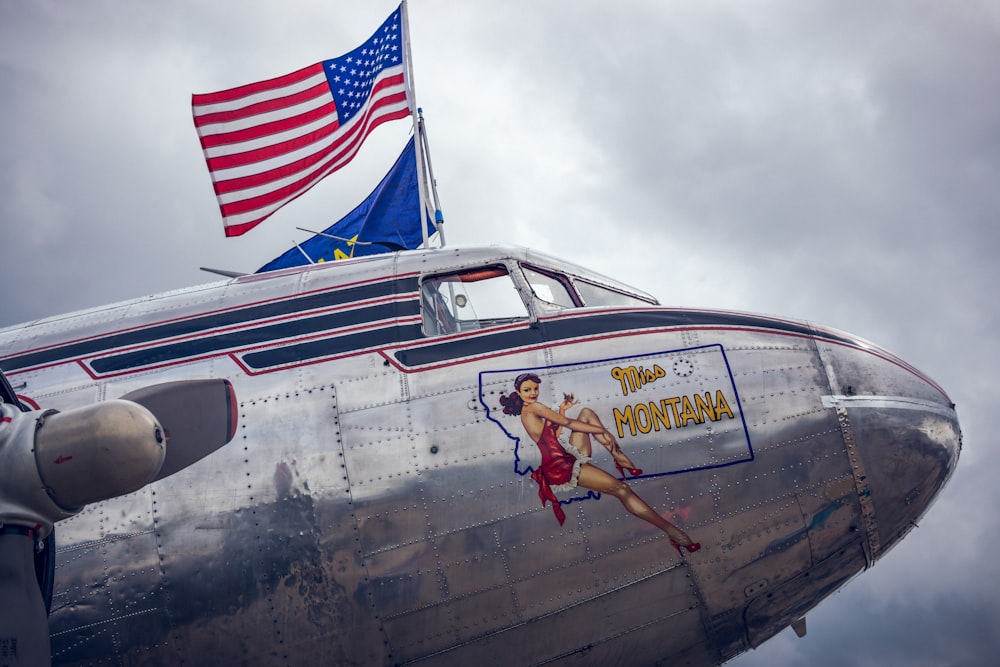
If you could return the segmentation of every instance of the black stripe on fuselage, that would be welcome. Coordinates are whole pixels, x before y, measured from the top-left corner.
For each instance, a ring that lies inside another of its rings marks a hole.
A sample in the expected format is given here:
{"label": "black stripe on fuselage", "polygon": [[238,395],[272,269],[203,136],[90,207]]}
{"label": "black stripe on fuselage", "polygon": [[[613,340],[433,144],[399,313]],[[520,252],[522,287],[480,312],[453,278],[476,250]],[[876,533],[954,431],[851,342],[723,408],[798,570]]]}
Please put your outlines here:
{"label": "black stripe on fuselage", "polygon": [[118,348],[154,343],[159,340],[193,335],[222,328],[251,324],[255,321],[294,315],[302,312],[417,291],[417,277],[412,277],[336,289],[200,316],[193,317],[106,335],[13,356],[0,360],[0,368],[8,372],[26,368],[51,364],[95,355]]}
{"label": "black stripe on fuselage", "polygon": [[318,360],[367,349],[384,347],[400,341],[419,339],[422,335],[420,323],[373,330],[298,343],[245,354],[241,357],[244,364],[253,369],[258,370],[301,363],[307,361]]}
{"label": "black stripe on fuselage", "polygon": [[[328,332],[333,336],[339,330],[375,322],[387,322],[387,326],[377,330],[338,338],[373,337],[387,344],[397,341],[396,328],[392,323],[393,317],[416,315],[419,311],[416,300],[398,303],[389,302],[367,307],[334,312],[313,317],[299,318],[268,325],[249,328],[227,333],[201,337],[93,360],[89,363],[95,372],[103,374],[118,372],[194,357],[201,357],[216,352],[250,347],[284,339]],[[299,344],[277,349],[295,349],[303,345],[308,349],[309,344]]]}
{"label": "black stripe on fuselage", "polygon": [[526,327],[494,334],[449,340],[396,351],[393,356],[405,367],[416,368],[447,362],[464,357],[475,357],[510,349],[604,334],[670,327],[724,327],[765,329],[811,337],[819,336],[851,345],[858,345],[854,340],[815,330],[803,324],[736,313],[675,310],[651,310],[645,311],[585,314],[575,317],[562,316],[539,321],[536,327]]}

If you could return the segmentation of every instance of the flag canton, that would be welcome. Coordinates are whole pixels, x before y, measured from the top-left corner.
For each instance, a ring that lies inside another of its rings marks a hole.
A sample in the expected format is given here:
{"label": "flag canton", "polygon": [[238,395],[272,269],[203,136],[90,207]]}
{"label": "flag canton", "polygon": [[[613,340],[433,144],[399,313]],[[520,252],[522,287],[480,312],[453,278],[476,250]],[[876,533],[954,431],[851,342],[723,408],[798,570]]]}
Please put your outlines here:
{"label": "flag canton", "polygon": [[373,85],[379,74],[385,69],[403,64],[403,52],[399,16],[398,11],[391,15],[367,41],[352,51],[340,57],[323,61],[324,69],[336,106],[340,124],[344,125],[363,107],[370,97]]}

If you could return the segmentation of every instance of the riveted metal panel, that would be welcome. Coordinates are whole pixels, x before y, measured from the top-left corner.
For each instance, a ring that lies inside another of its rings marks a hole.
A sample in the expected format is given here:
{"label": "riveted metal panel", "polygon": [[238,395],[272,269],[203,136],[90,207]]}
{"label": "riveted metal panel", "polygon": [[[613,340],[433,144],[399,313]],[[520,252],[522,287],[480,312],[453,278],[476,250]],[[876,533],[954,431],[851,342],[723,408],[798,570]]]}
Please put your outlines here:
{"label": "riveted metal panel", "polygon": [[408,613],[387,618],[383,621],[388,644],[394,660],[402,663],[444,650],[455,643],[472,640],[515,622],[513,604],[508,590],[504,588],[496,588],[476,594],[442,601],[432,601]]}
{"label": "riveted metal panel", "polygon": [[[354,536],[336,412],[336,394],[330,385],[299,390],[257,394],[244,390],[240,402],[240,429],[236,438],[195,470],[186,469],[154,486],[157,547],[160,555],[177,657],[181,660],[194,660],[202,648],[206,650],[220,634],[236,630],[246,638],[240,642],[230,642],[213,652],[221,662],[255,662],[267,657],[285,658],[321,645],[324,656],[371,656],[368,649],[344,635],[342,609],[349,605],[363,576],[354,553]],[[328,445],[315,447],[313,438],[318,432]],[[258,628],[254,634],[243,631],[248,623]],[[266,449],[253,443],[268,443]]]}
{"label": "riveted metal panel", "polygon": [[[435,664],[447,665],[562,664],[649,664],[661,657],[673,654],[694,643],[704,636],[691,581],[683,569],[677,568],[651,576],[633,585],[616,589],[606,594],[580,598],[565,606],[559,614],[548,614],[486,636],[476,642],[461,645],[435,657]],[[586,574],[580,573],[579,579],[586,580]]]}
{"label": "riveted metal panel", "polygon": [[50,620],[53,659],[65,654],[80,652],[109,660],[117,660],[121,655],[139,656],[162,645],[168,639],[165,633],[166,606],[162,591],[162,579],[155,545],[149,488],[113,500],[86,508],[78,515],[59,523],[57,531],[57,576]]}
{"label": "riveted metal panel", "polygon": [[748,589],[753,591],[760,581],[769,587],[795,576],[811,564],[809,544],[799,505],[793,493],[767,501],[761,501],[731,512],[713,521],[712,530],[717,536],[715,545],[689,558],[698,582],[707,615],[713,616],[746,602]]}
{"label": "riveted metal panel", "polygon": [[835,554],[766,593],[756,597],[746,606],[745,613],[748,641],[751,646],[756,647],[785,627],[801,618],[821,600],[834,592],[866,567],[866,557],[859,541],[844,547]]}

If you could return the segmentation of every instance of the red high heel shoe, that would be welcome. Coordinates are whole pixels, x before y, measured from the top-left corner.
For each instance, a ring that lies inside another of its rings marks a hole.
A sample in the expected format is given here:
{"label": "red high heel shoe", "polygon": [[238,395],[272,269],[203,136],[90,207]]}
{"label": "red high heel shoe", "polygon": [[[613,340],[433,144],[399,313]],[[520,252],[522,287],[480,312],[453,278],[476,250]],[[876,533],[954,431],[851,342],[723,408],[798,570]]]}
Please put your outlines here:
{"label": "red high heel shoe", "polygon": [[632,477],[637,477],[643,475],[643,470],[638,468],[631,467],[627,468],[624,468],[616,462],[614,464],[622,478],[625,478],[625,470],[629,470],[628,471]]}
{"label": "red high heel shoe", "polygon": [[672,545],[677,551],[679,555],[682,555],[681,548],[686,549],[690,553],[698,551],[701,547],[700,543],[695,542],[685,545],[681,545],[670,537],[670,541]]}
{"label": "red high heel shoe", "polygon": [[620,446],[615,442],[609,451],[614,459],[614,464],[618,471],[620,476],[624,479],[625,477],[625,469],[629,472],[632,477],[637,477],[642,475],[643,473],[642,469],[633,467],[624,467],[618,463],[616,455],[622,453]]}

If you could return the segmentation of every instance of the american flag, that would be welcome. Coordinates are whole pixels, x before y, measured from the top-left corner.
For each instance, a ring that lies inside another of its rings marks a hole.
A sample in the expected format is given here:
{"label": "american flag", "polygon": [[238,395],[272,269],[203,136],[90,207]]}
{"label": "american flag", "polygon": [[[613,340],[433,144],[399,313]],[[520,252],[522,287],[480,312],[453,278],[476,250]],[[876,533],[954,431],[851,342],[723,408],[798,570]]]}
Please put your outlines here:
{"label": "american flag", "polygon": [[398,8],[363,45],[342,56],[321,62],[280,77],[218,92],[192,95],[192,106],[194,119],[223,218],[226,237],[243,234],[352,159],[369,133],[380,124],[410,115],[404,72],[404,53],[400,15]]}

